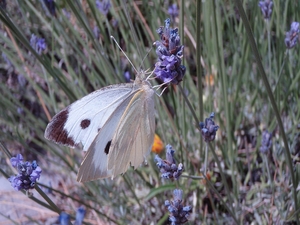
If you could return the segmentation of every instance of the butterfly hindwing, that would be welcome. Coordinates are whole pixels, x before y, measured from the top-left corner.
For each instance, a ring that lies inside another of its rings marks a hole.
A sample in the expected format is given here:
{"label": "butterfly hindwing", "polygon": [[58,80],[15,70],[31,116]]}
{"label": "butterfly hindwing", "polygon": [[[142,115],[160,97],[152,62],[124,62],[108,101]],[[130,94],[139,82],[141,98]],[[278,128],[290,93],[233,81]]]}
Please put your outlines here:
{"label": "butterfly hindwing", "polygon": [[120,120],[111,143],[110,150],[108,157],[108,168],[113,173],[112,177],[125,172],[128,168],[130,164],[136,168],[141,164],[149,153],[153,144],[155,127],[154,106],[153,96],[155,92],[145,83],[140,90],[134,95]]}
{"label": "butterfly hindwing", "polygon": [[94,92],[78,100],[54,116],[48,125],[45,132],[45,137],[49,140],[51,140],[57,143],[72,147],[74,147],[81,142],[83,145],[83,150],[87,150],[103,126],[107,121],[112,113],[123,101],[126,98],[133,92],[133,84],[118,84],[105,87]]}

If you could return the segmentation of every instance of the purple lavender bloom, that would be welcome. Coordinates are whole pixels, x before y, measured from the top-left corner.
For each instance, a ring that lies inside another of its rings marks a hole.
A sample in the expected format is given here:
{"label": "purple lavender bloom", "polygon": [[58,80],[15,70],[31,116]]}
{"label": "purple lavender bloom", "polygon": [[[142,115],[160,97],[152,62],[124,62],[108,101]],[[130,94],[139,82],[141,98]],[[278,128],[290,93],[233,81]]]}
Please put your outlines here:
{"label": "purple lavender bloom", "polygon": [[66,16],[69,20],[71,18],[71,14],[67,9],[63,8],[62,11],[65,17]]}
{"label": "purple lavender bloom", "polygon": [[19,153],[16,157],[12,157],[10,160],[11,163],[13,167],[17,167],[17,165],[23,162],[23,156],[20,154]]}
{"label": "purple lavender bloom", "polygon": [[162,80],[163,83],[168,83],[177,84],[182,80],[185,73],[186,69],[181,63],[181,59],[183,56],[184,45],[180,45],[180,37],[178,33],[178,28],[172,29],[170,27],[170,19],[165,20],[165,21],[165,27],[160,27],[157,32],[160,36],[160,41],[155,41],[156,49],[156,53],[158,57],[158,61],[155,65],[154,73],[158,79]]}
{"label": "purple lavender bloom", "polygon": [[126,82],[129,83],[131,79],[130,72],[129,71],[125,71],[124,76]]}
{"label": "purple lavender bloom", "polygon": [[59,224],[62,225],[69,225],[70,223],[70,217],[67,213],[63,212],[62,211],[59,217]]}
{"label": "purple lavender bloom", "polygon": [[44,38],[39,38],[35,35],[33,34],[31,35],[30,44],[35,50],[40,56],[41,54],[47,47],[46,43]]}
{"label": "purple lavender bloom", "polygon": [[11,62],[7,56],[3,51],[2,53],[2,57],[3,59],[9,67],[13,66]]}
{"label": "purple lavender bloom", "polygon": [[98,40],[100,37],[100,31],[99,27],[95,25],[93,29],[93,33],[95,38]]}
{"label": "purple lavender bloom", "polygon": [[272,0],[266,0],[262,1],[259,1],[258,5],[261,9],[261,11],[265,19],[270,19],[272,12],[273,4]]}
{"label": "purple lavender bloom", "polygon": [[18,172],[17,176],[12,176],[8,179],[11,183],[12,187],[16,190],[26,190],[33,189],[36,182],[40,177],[41,172],[42,172],[41,168],[37,165],[36,160],[31,163],[27,161],[23,163],[23,158],[21,154],[19,154],[15,157],[12,157],[10,161],[11,161],[12,166],[16,168]]}
{"label": "purple lavender bloom", "polygon": [[168,7],[168,13],[174,22],[175,18],[176,17],[179,15],[178,8],[178,7],[176,3],[174,3]]}
{"label": "purple lavender bloom", "polygon": [[266,130],[264,130],[262,134],[262,140],[260,150],[260,152],[265,154],[271,149],[272,143],[272,133],[270,133]]}
{"label": "purple lavender bloom", "polygon": [[216,131],[218,130],[219,126],[215,125],[215,122],[213,121],[214,115],[213,111],[210,115],[210,117],[205,119],[205,123],[201,122],[200,123],[199,125],[201,129],[202,138],[203,137],[205,142],[210,142],[214,140],[215,139]]}
{"label": "purple lavender bloom", "polygon": [[299,28],[300,24],[297,22],[292,22],[290,31],[286,32],[285,43],[287,48],[290,49],[294,47],[297,43],[298,42],[300,29]]}
{"label": "purple lavender bloom", "polygon": [[175,151],[172,147],[171,145],[167,145],[166,148],[167,149],[166,154],[166,160],[161,159],[157,154],[154,159],[156,163],[156,164],[160,170],[161,174],[161,177],[165,179],[172,179],[178,180],[184,169],[183,164],[181,163],[177,165],[175,161],[174,155]]}
{"label": "purple lavender bloom", "polygon": [[179,189],[175,189],[173,192],[173,200],[170,201],[168,200],[165,201],[165,205],[170,213],[169,221],[170,221],[172,225],[177,225],[186,223],[188,221],[188,217],[192,210],[192,207],[190,206],[183,206],[182,201],[182,197],[183,191]]}
{"label": "purple lavender bloom", "polygon": [[111,7],[111,5],[110,0],[96,0],[96,6],[98,9],[103,15],[107,15],[108,12]]}
{"label": "purple lavender bloom", "polygon": [[74,224],[75,225],[81,225],[83,221],[86,211],[82,206],[78,208],[76,214],[76,220]]}

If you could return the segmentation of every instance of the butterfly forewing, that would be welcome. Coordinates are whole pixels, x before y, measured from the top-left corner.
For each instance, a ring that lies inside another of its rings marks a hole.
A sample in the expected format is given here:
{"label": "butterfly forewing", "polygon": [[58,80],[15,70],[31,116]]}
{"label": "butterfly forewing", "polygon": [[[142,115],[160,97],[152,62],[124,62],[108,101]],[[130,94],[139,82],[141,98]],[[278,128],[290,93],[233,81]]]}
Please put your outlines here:
{"label": "butterfly forewing", "polygon": [[132,95],[133,89],[133,84],[119,84],[117,85],[113,85],[97,90],[75,102],[54,116],[48,125],[45,132],[45,137],[57,143],[73,147],[81,142],[83,145],[83,150],[87,150],[103,126],[111,115],[116,109],[128,96]]}

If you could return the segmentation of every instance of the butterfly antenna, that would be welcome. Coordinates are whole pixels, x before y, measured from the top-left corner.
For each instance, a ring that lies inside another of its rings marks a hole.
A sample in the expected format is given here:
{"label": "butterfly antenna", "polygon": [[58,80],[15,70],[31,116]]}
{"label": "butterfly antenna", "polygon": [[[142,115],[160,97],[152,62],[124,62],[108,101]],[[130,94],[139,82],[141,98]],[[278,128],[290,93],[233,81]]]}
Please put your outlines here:
{"label": "butterfly antenna", "polygon": [[116,40],[112,35],[111,38],[115,43],[124,55],[127,59],[135,71],[137,74],[138,72],[137,70],[127,55],[120,46]]}
{"label": "butterfly antenna", "polygon": [[[147,52],[143,59],[142,60],[140,67],[139,65],[139,69],[140,71],[145,60],[151,51],[152,51],[153,47],[151,47]],[[152,76],[152,73],[151,74]]]}

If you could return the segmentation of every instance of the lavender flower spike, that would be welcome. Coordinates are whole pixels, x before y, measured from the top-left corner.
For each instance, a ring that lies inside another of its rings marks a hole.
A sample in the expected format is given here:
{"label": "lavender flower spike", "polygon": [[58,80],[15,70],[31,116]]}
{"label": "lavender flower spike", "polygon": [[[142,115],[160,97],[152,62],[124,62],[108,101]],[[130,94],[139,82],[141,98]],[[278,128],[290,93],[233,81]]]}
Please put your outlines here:
{"label": "lavender flower spike", "polygon": [[96,6],[98,9],[103,15],[107,15],[109,10],[111,7],[111,5],[110,0],[96,0]]}
{"label": "lavender flower spike", "polygon": [[170,212],[169,222],[170,221],[172,225],[177,225],[185,223],[188,221],[188,217],[192,210],[192,207],[190,206],[183,206],[182,201],[182,197],[183,191],[179,189],[175,189],[173,192],[173,200],[170,201],[168,200],[165,201],[165,206],[168,207],[168,211]]}
{"label": "lavender flower spike", "polygon": [[286,36],[284,42],[285,40],[286,47],[289,49],[293,48],[297,43],[299,39],[299,34],[300,30],[299,28],[300,24],[297,22],[292,22],[290,31],[286,32]]}
{"label": "lavender flower spike", "polygon": [[13,188],[18,191],[21,190],[26,190],[33,189],[37,180],[40,178],[40,175],[42,171],[40,167],[37,165],[36,161],[31,162],[33,163],[27,162],[23,162],[23,158],[21,154],[19,154],[15,157],[12,157],[10,161],[11,161],[12,166],[16,168],[18,170],[18,174],[15,176],[11,176],[8,180],[10,181]]}
{"label": "lavender flower spike", "polygon": [[271,149],[272,143],[272,133],[270,133],[266,130],[264,130],[262,134],[262,140],[260,150],[260,152],[265,154]]}
{"label": "lavender flower spike", "polygon": [[76,220],[74,224],[75,225],[81,225],[83,221],[84,217],[86,213],[86,210],[82,207],[84,206],[82,206],[78,208],[76,212]]}
{"label": "lavender flower spike", "polygon": [[271,17],[272,12],[273,4],[272,0],[265,0],[263,1],[259,1],[258,5],[261,9],[261,11],[265,19],[270,19]]}
{"label": "lavender flower spike", "polygon": [[202,138],[203,137],[205,142],[210,142],[214,140],[215,138],[216,133],[219,127],[220,126],[215,125],[215,122],[213,121],[214,115],[213,111],[210,115],[210,117],[205,119],[205,123],[202,122],[201,121],[199,125],[201,129]]}
{"label": "lavender flower spike", "polygon": [[171,83],[176,85],[182,80],[184,75],[187,69],[181,64],[181,60],[183,56],[183,52],[184,46],[180,44],[180,37],[178,33],[178,28],[172,29],[170,27],[170,19],[165,20],[165,21],[165,27],[160,27],[157,32],[160,36],[160,41],[155,41],[156,49],[156,53],[158,57],[158,61],[155,65],[154,73],[158,79],[167,84]]}
{"label": "lavender flower spike", "polygon": [[32,34],[31,36],[30,43],[31,46],[40,56],[41,54],[47,47],[45,40],[46,39],[40,38],[39,39],[36,35]]}
{"label": "lavender flower spike", "polygon": [[174,22],[175,18],[179,15],[179,12],[178,7],[176,3],[171,4],[168,8],[168,13]]}
{"label": "lavender flower spike", "polygon": [[182,163],[178,164],[178,167],[175,161],[174,156],[175,151],[172,147],[171,145],[167,145],[166,148],[167,149],[166,154],[166,160],[161,159],[158,155],[156,155],[154,160],[157,162],[156,164],[160,170],[161,174],[162,173],[161,177],[165,179],[172,179],[178,180],[183,171],[184,168]]}

